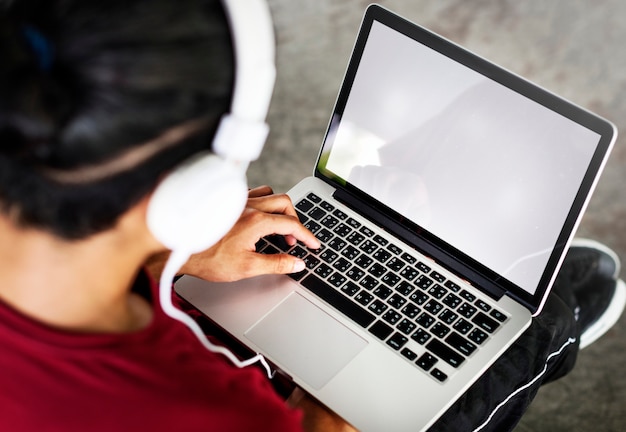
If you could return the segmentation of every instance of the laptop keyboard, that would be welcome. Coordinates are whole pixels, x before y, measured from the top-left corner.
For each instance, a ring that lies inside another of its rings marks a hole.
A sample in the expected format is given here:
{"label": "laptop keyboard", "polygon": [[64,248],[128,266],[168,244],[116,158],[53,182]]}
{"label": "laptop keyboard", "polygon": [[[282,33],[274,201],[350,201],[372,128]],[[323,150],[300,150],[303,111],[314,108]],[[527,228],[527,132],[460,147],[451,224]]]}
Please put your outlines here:
{"label": "laptop keyboard", "polygon": [[300,245],[288,246],[282,236],[272,236],[262,239],[257,245],[257,251],[268,254],[286,253],[303,258],[308,269],[290,276],[310,291],[367,330],[387,346],[438,381],[445,382],[477,349],[481,348],[508,317],[485,300],[463,289],[420,260],[417,254],[406,251],[313,193],[309,194],[295,204],[300,220],[321,241],[321,248],[314,251]]}

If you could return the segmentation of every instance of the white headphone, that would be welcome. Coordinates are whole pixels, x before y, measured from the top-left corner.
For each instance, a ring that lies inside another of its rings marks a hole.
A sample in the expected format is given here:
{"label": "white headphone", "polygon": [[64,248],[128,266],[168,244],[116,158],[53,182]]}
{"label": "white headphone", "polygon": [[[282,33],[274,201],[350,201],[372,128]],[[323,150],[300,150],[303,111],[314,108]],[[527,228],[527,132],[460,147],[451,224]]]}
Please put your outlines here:
{"label": "white headphone", "polygon": [[169,249],[194,253],[207,249],[225,235],[238,219],[247,201],[247,187],[245,171],[249,163],[259,157],[270,129],[265,121],[272,93],[275,77],[273,28],[267,4],[261,0],[224,0],[223,4],[230,24],[235,54],[235,84],[230,113],[222,118],[213,141],[213,152],[198,155],[178,167],[161,182],[154,192],[148,207],[147,224],[154,236]]}
{"label": "white headphone", "polygon": [[175,274],[192,254],[208,249],[227,233],[237,221],[247,202],[248,191],[245,173],[248,163],[259,157],[270,129],[265,121],[273,89],[275,77],[274,52],[274,37],[270,11],[264,0],[221,0],[230,24],[235,54],[235,84],[230,113],[222,117],[213,141],[213,153],[198,154],[175,169],[159,184],[150,199],[147,212],[147,224],[154,237],[172,251],[161,276],[160,285],[160,303],[165,313],[182,322],[190,328],[208,350],[226,355],[237,367],[245,367],[259,360],[265,367],[270,377],[274,374],[263,357],[259,355],[242,362],[226,349],[210,342],[195,321],[174,306],[171,300],[171,288]]}

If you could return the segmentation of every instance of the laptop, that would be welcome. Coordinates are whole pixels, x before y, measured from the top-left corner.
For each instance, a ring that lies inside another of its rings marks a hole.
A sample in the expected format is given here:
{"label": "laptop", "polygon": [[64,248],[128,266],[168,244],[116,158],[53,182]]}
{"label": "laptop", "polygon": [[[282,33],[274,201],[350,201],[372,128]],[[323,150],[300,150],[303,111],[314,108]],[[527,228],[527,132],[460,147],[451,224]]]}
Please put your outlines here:
{"label": "laptop", "polygon": [[521,334],[541,310],[617,135],[613,124],[557,96],[431,32],[375,4],[366,10],[313,173],[288,191],[302,222],[323,242],[320,251],[311,251],[300,245],[289,247],[279,235],[259,241],[260,253],[287,253],[303,257],[308,269],[295,275],[263,276],[232,283],[216,284],[185,276],[176,283],[176,292],[252,351],[262,353],[279,370],[358,429],[365,431],[414,431],[427,429]]}

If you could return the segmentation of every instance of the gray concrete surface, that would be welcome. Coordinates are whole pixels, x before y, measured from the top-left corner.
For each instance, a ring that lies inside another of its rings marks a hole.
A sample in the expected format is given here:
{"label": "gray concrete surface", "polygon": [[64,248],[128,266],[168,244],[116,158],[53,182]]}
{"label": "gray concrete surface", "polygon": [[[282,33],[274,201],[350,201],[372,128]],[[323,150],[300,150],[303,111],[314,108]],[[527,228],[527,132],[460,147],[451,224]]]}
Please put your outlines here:
{"label": "gray concrete surface", "polygon": [[[624,134],[618,141],[578,232],[579,236],[597,239],[613,248],[626,260],[626,192],[623,187],[626,177],[626,52],[623,48],[626,37],[626,2],[619,0],[382,0],[382,4],[411,20],[427,27],[485,57],[613,121]],[[269,119],[272,130],[263,157],[252,165],[249,176],[250,184],[270,184],[278,191],[286,191],[290,185],[310,173],[348,60],[363,11],[369,2],[364,0],[269,0],[276,27],[278,77]],[[582,352],[574,372],[563,379],[543,388],[516,430],[520,432],[541,431],[626,431],[626,375],[622,369],[626,358],[626,316],[618,324],[603,338]]]}

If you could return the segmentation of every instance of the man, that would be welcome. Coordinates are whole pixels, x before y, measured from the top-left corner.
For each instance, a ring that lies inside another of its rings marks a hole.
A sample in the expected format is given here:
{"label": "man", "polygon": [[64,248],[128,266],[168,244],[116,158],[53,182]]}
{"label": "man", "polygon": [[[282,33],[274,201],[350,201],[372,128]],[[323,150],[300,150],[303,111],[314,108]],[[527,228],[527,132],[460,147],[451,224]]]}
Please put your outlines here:
{"label": "man", "polygon": [[[0,2],[0,303],[0,415],[5,430],[301,430],[350,429],[348,425],[297,390],[289,400],[298,410],[289,409],[257,368],[236,369],[225,357],[209,352],[187,328],[164,313],[156,282],[169,255],[168,247],[149,222],[155,193],[177,167],[212,147],[221,117],[229,111],[235,73],[231,30],[219,0],[113,0],[105,2],[16,0]],[[516,346],[530,352],[527,369],[511,367],[513,353],[500,362],[443,417],[437,428],[467,429],[486,421],[491,428],[514,425],[520,415],[512,411],[525,407],[541,383],[569,372],[575,361],[579,336],[594,323],[608,323],[622,312],[616,302],[618,262],[611,252],[595,244],[572,248],[564,269],[575,269],[574,276],[562,277],[545,315],[539,318]],[[278,234],[315,250],[320,242],[300,224],[288,198],[265,187],[250,190],[245,207],[233,228],[211,247],[194,254],[179,271],[212,280],[226,281],[267,273],[289,273],[301,270],[304,263],[288,255],[263,256],[255,252],[254,245],[263,235]],[[522,405],[499,406],[506,396],[531,379],[533,385],[522,389],[528,396]],[[228,202],[214,201],[205,222],[207,233],[217,225]],[[511,370],[511,381],[494,383],[490,378],[504,369]],[[554,347],[572,338],[573,342],[552,362]],[[226,179],[217,175],[211,187],[218,191],[226,188]],[[493,392],[493,400],[478,397],[486,388]],[[577,261],[581,254],[589,258],[583,268]]]}

